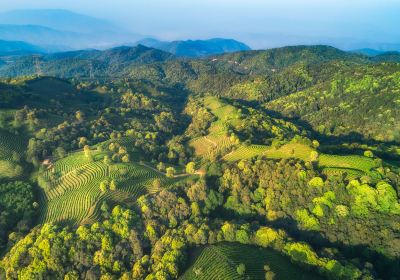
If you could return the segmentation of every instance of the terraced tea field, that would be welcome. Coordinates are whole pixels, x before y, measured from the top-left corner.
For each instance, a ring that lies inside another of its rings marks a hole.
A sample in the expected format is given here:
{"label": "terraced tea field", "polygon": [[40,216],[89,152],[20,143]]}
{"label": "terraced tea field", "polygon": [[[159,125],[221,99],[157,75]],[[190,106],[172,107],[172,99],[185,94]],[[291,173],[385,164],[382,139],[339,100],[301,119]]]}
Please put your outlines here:
{"label": "terraced tea field", "polygon": [[245,159],[249,159],[254,157],[263,155],[267,152],[268,148],[267,146],[261,145],[252,145],[248,146],[240,146],[239,148],[224,156],[224,160],[231,162],[240,161],[238,160]]}
{"label": "terraced tea field", "polygon": [[[190,266],[186,272],[181,276],[180,280],[202,279],[206,280],[211,279],[227,280],[252,279],[265,279],[264,265],[267,264],[275,274],[275,279],[290,280],[294,279],[305,280],[322,279],[314,273],[306,271],[299,267],[291,263],[289,259],[281,255],[277,252],[271,249],[262,248],[236,243],[220,243],[216,245],[210,245],[203,248],[195,249]],[[244,275],[239,275],[236,269],[239,264],[244,264],[246,269]]]}
{"label": "terraced tea field", "polygon": [[268,158],[274,159],[291,158],[297,158],[307,161],[310,157],[310,153],[314,150],[306,145],[295,143],[290,143],[278,148],[270,147],[262,145],[241,146],[234,151],[228,154],[223,159],[230,162],[234,162],[243,159],[248,159],[257,156],[264,156]]}
{"label": "terraced tea field", "polygon": [[341,168],[327,167],[322,169],[322,173],[328,176],[337,176],[341,175],[346,174],[347,178],[351,180],[352,179],[359,178],[365,175],[365,173],[361,171],[356,169],[346,168]]}
{"label": "terraced tea field", "polygon": [[[161,173],[138,163],[116,163],[106,164],[102,161],[107,152],[92,151],[93,161],[86,158],[83,152],[77,152],[55,162],[52,167],[41,175],[48,186],[43,186],[44,190],[40,204],[41,209],[40,222],[59,222],[72,225],[91,222],[96,220],[100,213],[100,207],[105,200],[112,203],[129,203],[133,202],[140,196],[147,193],[157,192],[158,190],[153,187],[152,182],[157,178],[161,179],[162,186],[166,186],[175,182],[179,178],[168,179]],[[115,181],[117,186],[116,190],[107,189],[104,193],[100,189],[100,183],[104,181]]]}
{"label": "terraced tea field", "polygon": [[15,135],[4,130],[0,130],[0,179],[5,178],[10,179],[18,177],[22,175],[22,170],[19,170],[16,168],[18,163],[15,162],[13,158],[13,154],[17,154],[21,158],[23,158],[24,153],[26,149],[27,144],[19,135]]}
{"label": "terraced tea field", "polygon": [[15,135],[9,132],[2,130],[0,130],[0,159],[5,160],[12,160],[13,151],[21,155],[23,154],[26,149],[27,145],[25,144],[27,144],[19,135]]}
{"label": "terraced tea field", "polygon": [[[375,176],[372,171],[376,166],[376,165],[373,159],[364,156],[354,155],[348,155],[344,156],[338,155],[320,154],[318,164],[324,174],[329,175],[337,175],[346,174],[349,179],[358,178],[367,175]],[[277,149],[261,145],[240,146],[239,148],[228,154],[223,159],[229,162],[235,162],[244,159],[249,159],[258,156],[264,156],[271,159],[296,158],[306,161],[310,160],[310,155],[313,149],[306,145],[294,143],[289,143]]]}
{"label": "terraced tea field", "polygon": [[377,167],[373,159],[367,157],[355,155],[345,155],[347,156],[335,155],[321,154],[319,158],[319,167],[331,167],[360,170],[365,173],[369,173],[372,168]]}
{"label": "terraced tea field", "polygon": [[216,116],[217,120],[212,123],[209,129],[209,135],[192,140],[190,144],[194,149],[196,155],[208,159],[212,158],[213,154],[217,154],[229,149],[234,145],[228,136],[228,130],[230,126],[235,126],[240,124],[240,112],[233,106],[224,103],[215,97],[204,97],[204,103],[207,108],[211,110],[212,114]]}

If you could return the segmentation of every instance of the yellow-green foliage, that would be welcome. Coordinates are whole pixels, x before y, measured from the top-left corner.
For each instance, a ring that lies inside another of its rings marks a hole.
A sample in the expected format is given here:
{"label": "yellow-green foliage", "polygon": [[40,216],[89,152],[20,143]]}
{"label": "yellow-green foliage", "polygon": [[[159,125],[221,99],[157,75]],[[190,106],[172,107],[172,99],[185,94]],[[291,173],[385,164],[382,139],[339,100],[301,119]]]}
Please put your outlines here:
{"label": "yellow-green foliage", "polygon": [[391,185],[383,181],[378,183],[374,188],[367,184],[362,184],[357,180],[353,180],[348,184],[347,189],[354,199],[354,203],[351,205],[351,209],[354,214],[363,216],[364,215],[368,215],[369,211],[376,211],[384,213],[400,214],[400,205],[397,199],[397,194]]}
{"label": "yellow-green foliage", "polygon": [[312,249],[308,244],[297,242],[291,242],[293,243],[288,243],[284,248],[288,255],[290,255],[292,258],[294,260],[301,263],[305,263],[314,266],[320,266],[322,262],[321,261],[318,256]]}
{"label": "yellow-green foliage", "polygon": [[236,98],[241,98],[247,100],[257,100],[261,98],[263,93],[262,91],[265,86],[265,81],[259,80],[260,79],[250,82],[238,83],[230,88],[230,95]]}
{"label": "yellow-green foliage", "polygon": [[321,188],[324,186],[324,182],[322,178],[320,177],[315,177],[311,179],[308,183],[308,184],[310,187]]}
{"label": "yellow-green foliage", "polygon": [[307,230],[319,230],[320,227],[318,219],[317,219],[312,215],[309,213],[307,209],[296,210],[296,219],[302,228],[306,229]]}
{"label": "yellow-green foliage", "polygon": [[333,207],[333,204],[336,198],[335,193],[332,191],[327,191],[329,192],[325,192],[323,196],[321,197],[314,198],[313,200],[314,206],[315,204],[313,211],[312,211],[315,215],[320,217],[324,216],[324,207],[331,208]]}
{"label": "yellow-green foliage", "polygon": [[262,227],[255,233],[255,237],[254,237],[256,244],[262,246],[262,247],[266,247],[270,246],[273,242],[279,238],[279,232],[271,228],[266,227]]}

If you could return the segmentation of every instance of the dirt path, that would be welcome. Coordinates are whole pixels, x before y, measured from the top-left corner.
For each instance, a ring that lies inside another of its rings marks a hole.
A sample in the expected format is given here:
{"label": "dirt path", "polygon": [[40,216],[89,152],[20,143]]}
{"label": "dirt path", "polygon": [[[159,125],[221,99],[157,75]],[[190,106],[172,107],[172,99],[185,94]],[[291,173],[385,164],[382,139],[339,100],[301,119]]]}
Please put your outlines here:
{"label": "dirt path", "polygon": [[214,145],[214,147],[217,147],[217,143],[214,141],[213,141],[206,136],[204,136],[204,139],[208,142]]}
{"label": "dirt path", "polygon": [[153,167],[148,165],[144,163],[139,163],[139,165],[141,165],[153,170],[154,171],[159,174],[165,176],[166,176],[166,174]]}

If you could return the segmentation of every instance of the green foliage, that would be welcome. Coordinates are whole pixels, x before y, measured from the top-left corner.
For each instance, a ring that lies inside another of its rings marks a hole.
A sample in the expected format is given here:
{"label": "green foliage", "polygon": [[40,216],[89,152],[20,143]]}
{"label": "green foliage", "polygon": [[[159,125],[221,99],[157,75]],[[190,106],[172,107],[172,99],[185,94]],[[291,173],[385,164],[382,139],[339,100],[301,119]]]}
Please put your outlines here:
{"label": "green foliage", "polygon": [[[296,215],[296,219],[299,223],[301,227],[307,230],[319,230],[320,228],[320,226],[318,220],[309,213],[306,209],[301,209],[303,210],[297,210]],[[322,215],[320,216],[323,216],[323,212]]]}
{"label": "green foliage", "polygon": [[315,177],[311,179],[308,183],[308,184],[310,187],[319,188],[323,188],[324,184],[324,182],[322,178],[320,177]]}
{"label": "green foliage", "polygon": [[[16,237],[20,234],[24,233],[28,230],[32,223],[36,209],[34,209],[34,194],[32,186],[24,182],[18,181],[13,182],[0,184],[0,248],[3,248],[6,244],[8,235],[12,230],[17,233],[13,235]],[[18,240],[8,240],[14,242]]]}
{"label": "green foliage", "polygon": [[[2,247],[8,246],[1,264],[9,279],[177,279],[249,278],[312,279],[317,277],[297,265],[332,279],[385,279],[398,274],[400,209],[399,202],[400,179],[398,165],[398,89],[400,85],[399,65],[392,63],[377,63],[373,61],[393,59],[389,57],[371,59],[324,46],[302,46],[222,55],[211,58],[178,60],[163,52],[139,46],[135,48],[122,47],[104,51],[91,51],[46,55],[40,62],[43,73],[72,79],[68,81],[49,77],[5,79],[0,83],[0,202],[0,235]],[[35,73],[34,59],[28,56],[0,66],[0,74],[16,75]],[[25,183],[11,181],[17,178],[38,182],[39,190]],[[38,216],[38,226],[29,232],[35,212]],[[37,202],[33,197],[34,192],[39,194]]]}

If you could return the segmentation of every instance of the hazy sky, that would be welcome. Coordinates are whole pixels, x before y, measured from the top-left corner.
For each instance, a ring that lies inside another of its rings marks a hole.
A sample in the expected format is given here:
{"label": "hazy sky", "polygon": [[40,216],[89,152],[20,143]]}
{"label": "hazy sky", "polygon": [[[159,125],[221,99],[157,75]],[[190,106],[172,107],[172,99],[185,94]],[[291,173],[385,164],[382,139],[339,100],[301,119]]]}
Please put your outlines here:
{"label": "hazy sky", "polygon": [[223,37],[230,37],[240,39],[245,41],[254,47],[259,47],[279,45],[283,39],[285,44],[315,42],[340,42],[345,45],[347,41],[390,43],[400,43],[400,0],[245,0],[99,0],[0,0],[0,10],[6,10],[26,8],[61,8],[111,20],[134,32],[157,37],[161,39],[173,39]]}

